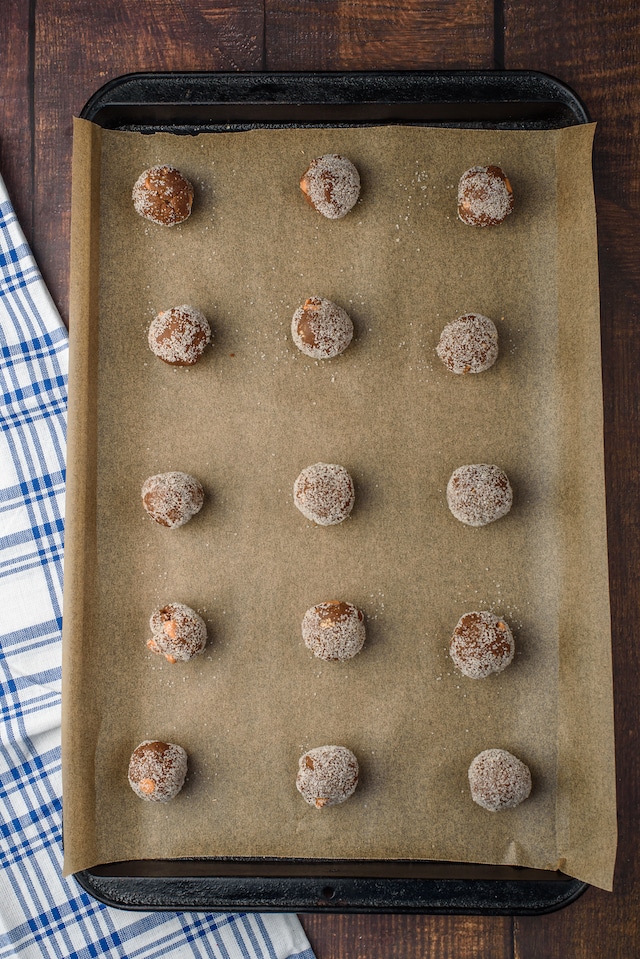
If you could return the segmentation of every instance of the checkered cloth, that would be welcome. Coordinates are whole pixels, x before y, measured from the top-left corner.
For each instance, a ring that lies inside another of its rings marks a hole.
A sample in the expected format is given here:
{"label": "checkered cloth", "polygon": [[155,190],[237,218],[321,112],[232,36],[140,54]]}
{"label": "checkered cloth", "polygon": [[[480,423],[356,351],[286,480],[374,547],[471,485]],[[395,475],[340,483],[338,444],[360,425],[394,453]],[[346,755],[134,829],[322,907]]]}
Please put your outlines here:
{"label": "checkered cloth", "polygon": [[163,956],[236,959],[315,959],[298,919],[292,915],[164,913],[129,912],[105,907],[84,892],[73,878],[62,879],[60,718],[62,593],[68,348],[67,334],[26,243],[0,177],[0,548],[0,958],[19,956],[24,959],[114,956],[144,959]]}

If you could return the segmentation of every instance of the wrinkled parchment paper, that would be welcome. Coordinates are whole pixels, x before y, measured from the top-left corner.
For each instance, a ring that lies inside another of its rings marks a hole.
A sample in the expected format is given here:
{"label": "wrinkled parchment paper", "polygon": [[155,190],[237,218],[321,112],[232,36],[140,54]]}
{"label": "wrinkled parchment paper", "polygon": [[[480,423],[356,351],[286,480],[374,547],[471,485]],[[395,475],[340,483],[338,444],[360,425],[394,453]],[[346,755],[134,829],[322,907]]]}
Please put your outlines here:
{"label": "wrinkled parchment paper", "polygon": [[[282,130],[177,137],[105,131],[78,119],[74,134],[70,421],[64,624],[63,746],[66,873],[115,860],[193,856],[260,856],[450,860],[554,868],[610,889],[616,842],[613,725],[603,461],[597,251],[591,164],[592,125],[548,132],[499,132],[401,127]],[[518,647],[507,671],[480,682],[458,675],[448,655],[448,640],[460,615],[491,608],[511,624]],[[446,506],[445,485],[456,466],[494,462],[508,472],[516,495],[510,515],[477,530],[456,522]],[[316,661],[301,643],[300,622],[309,605],[335,598],[356,603],[365,613],[369,640],[360,656],[344,664]],[[306,805],[294,788],[298,758],[307,748],[333,743],[350,746],[361,763],[361,784],[349,803],[320,811]],[[492,815],[470,801],[466,769],[477,752],[497,745],[527,761],[535,783],[530,799],[516,809]],[[292,485],[301,468],[318,461],[343,463],[355,478],[356,504],[351,517],[338,527],[315,528],[293,506]],[[186,302],[206,312],[214,331],[214,345],[192,369],[168,368],[149,351],[145,333],[156,312]],[[131,750],[145,738],[181,743],[191,756],[187,785],[169,806],[141,802],[129,788],[126,773]],[[297,183],[311,158],[327,152],[346,153],[362,172],[362,199],[343,221],[326,221],[306,204]],[[291,315],[311,295],[327,296],[349,311],[356,327],[353,344],[335,360],[315,363],[298,352],[290,338]],[[476,311],[495,319],[501,356],[487,373],[462,378],[446,371],[434,352],[442,327],[461,313]],[[517,209],[498,229],[470,229],[456,219],[457,178],[471,165],[501,164],[512,181]],[[196,185],[191,219],[168,230],[141,219],[131,205],[131,187],[144,168],[161,162],[175,165]],[[201,658],[174,666],[147,651],[148,618],[155,607],[177,600],[195,607],[207,621],[211,641]],[[196,475],[206,489],[206,505],[189,524],[173,532],[155,525],[141,508],[140,485],[150,474],[179,469]]]}

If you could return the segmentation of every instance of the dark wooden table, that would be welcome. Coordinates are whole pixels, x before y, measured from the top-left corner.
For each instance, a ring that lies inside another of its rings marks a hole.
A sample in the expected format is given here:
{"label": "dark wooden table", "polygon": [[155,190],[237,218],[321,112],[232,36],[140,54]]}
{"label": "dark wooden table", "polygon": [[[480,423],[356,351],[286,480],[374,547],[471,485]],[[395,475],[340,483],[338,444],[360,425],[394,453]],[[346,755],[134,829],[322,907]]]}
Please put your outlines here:
{"label": "dark wooden table", "polygon": [[640,853],[638,760],[640,652],[640,537],[640,47],[640,4],[627,0],[399,0],[41,0],[2,0],[0,22],[0,168],[28,239],[62,315],[67,317],[69,250],[72,118],[94,91],[108,79],[133,70],[322,70],[475,68],[543,70],[563,79],[577,91],[598,123],[594,160],[599,228],[606,455],[616,717],[620,839],[614,893],[591,889],[572,906],[552,915],[536,918],[338,915],[306,915],[302,920],[319,959],[445,959],[556,959],[632,959],[640,954]]}

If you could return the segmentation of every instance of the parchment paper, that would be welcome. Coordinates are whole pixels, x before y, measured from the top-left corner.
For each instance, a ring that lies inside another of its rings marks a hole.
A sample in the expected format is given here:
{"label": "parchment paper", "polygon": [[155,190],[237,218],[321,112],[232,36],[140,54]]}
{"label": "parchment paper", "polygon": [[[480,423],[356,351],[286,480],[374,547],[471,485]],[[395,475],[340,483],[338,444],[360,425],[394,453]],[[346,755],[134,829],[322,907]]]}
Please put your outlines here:
{"label": "parchment paper", "polygon": [[[592,125],[549,132],[493,132],[405,127],[251,132],[178,137],[112,132],[76,120],[74,135],[70,422],[64,626],[63,757],[66,873],[115,860],[193,856],[270,856],[450,860],[556,868],[601,887],[611,888],[616,841],[614,758],[603,461],[597,253],[591,165]],[[477,682],[457,674],[448,656],[448,640],[460,615],[474,609],[493,609],[513,626],[518,654],[505,673]],[[465,528],[447,510],[444,487],[456,466],[476,462],[497,463],[510,477],[516,497],[510,515],[482,529]],[[307,607],[333,597],[353,602],[365,611],[369,639],[361,655],[343,665],[316,661],[301,643],[300,622]],[[307,806],[294,788],[298,757],[309,747],[336,743],[351,747],[361,763],[361,784],[349,803],[320,811]],[[477,752],[497,745],[527,761],[535,781],[531,798],[515,810],[489,814],[470,800],[466,769]],[[214,329],[214,345],[193,369],[170,369],[149,352],[145,331],[156,312],[186,302],[204,310]],[[301,469],[319,460],[344,464],[356,482],[356,505],[350,518],[338,527],[316,528],[293,507],[292,484]],[[129,753],[142,740],[159,738],[182,744],[191,757],[187,785],[171,805],[142,803],[126,784]],[[434,353],[444,323],[469,310],[485,313],[497,322],[501,352],[495,367],[480,376],[457,377],[447,371]],[[362,200],[343,221],[327,221],[307,206],[297,184],[310,159],[327,151],[347,154],[362,172]],[[319,364],[298,353],[290,338],[291,315],[311,295],[326,296],[350,311],[357,335],[345,355]],[[157,227],[135,214],[129,195],[139,172],[156,163],[173,163],[193,181],[197,192],[191,218],[173,229]],[[513,183],[517,209],[499,229],[471,229],[456,219],[457,179],[471,165],[501,164]],[[152,609],[174,600],[192,605],[207,621],[211,641],[202,658],[172,666],[145,649]],[[173,532],[155,525],[141,508],[140,487],[147,475],[176,469],[197,475],[208,494],[201,514]]]}

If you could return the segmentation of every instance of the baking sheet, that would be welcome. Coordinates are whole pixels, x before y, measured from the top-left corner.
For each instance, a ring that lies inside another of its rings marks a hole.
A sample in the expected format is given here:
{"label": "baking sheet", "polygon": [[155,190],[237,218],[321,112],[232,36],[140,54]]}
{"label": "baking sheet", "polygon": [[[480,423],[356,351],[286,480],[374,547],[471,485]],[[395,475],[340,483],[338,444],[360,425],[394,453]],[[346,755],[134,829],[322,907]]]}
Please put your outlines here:
{"label": "baking sheet", "polygon": [[[74,155],[72,363],[64,659],[65,872],[116,860],[208,855],[437,859],[557,868],[596,885],[610,887],[615,851],[615,810],[595,225],[590,161],[593,126],[535,133],[404,128],[274,131],[180,137],[119,133],[76,120]],[[491,607],[513,624],[518,652],[512,668],[480,684],[456,675],[447,655],[448,637],[461,613]],[[509,473],[517,495],[511,515],[479,531],[463,527],[449,514],[443,492],[456,465],[495,461]],[[368,619],[368,647],[349,664],[319,664],[303,647],[298,626],[306,607],[335,595],[360,605]],[[362,783],[350,803],[319,813],[302,802],[293,785],[299,754],[326,741],[349,745],[362,763]],[[535,785],[530,801],[494,817],[470,803],[465,771],[476,752],[496,744],[517,753],[531,766]],[[190,780],[174,804],[161,808],[138,802],[125,781],[131,748],[146,737],[179,741],[191,755]],[[146,328],[158,309],[190,301],[212,318],[215,346],[193,370],[173,370],[156,360],[146,346]],[[313,528],[292,505],[291,486],[301,468],[320,459],[345,464],[356,481],[356,509],[341,527]],[[475,378],[452,377],[433,354],[442,325],[470,309],[487,313],[498,325],[503,350],[494,370]],[[469,230],[455,218],[456,179],[471,164],[502,163],[519,198],[518,211],[497,230]],[[346,152],[361,170],[364,191],[358,207],[342,221],[326,222],[305,205],[296,182],[313,155]],[[322,365],[305,359],[289,341],[289,320],[298,303],[317,293],[350,310],[356,339],[345,355]],[[196,183],[193,217],[172,231],[157,228],[133,214],[129,190],[142,168],[171,161]],[[154,606],[178,599],[197,608],[209,623],[212,641],[203,658],[172,668],[146,650],[147,620]],[[203,513],[178,532],[154,527],[140,506],[139,487],[148,474],[173,468],[195,473],[209,494]]]}

